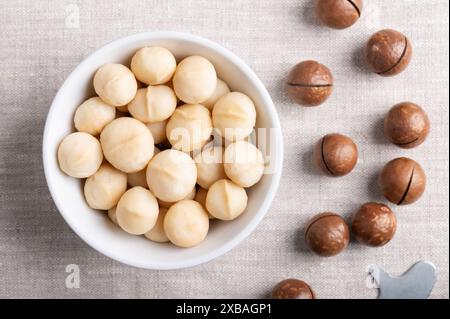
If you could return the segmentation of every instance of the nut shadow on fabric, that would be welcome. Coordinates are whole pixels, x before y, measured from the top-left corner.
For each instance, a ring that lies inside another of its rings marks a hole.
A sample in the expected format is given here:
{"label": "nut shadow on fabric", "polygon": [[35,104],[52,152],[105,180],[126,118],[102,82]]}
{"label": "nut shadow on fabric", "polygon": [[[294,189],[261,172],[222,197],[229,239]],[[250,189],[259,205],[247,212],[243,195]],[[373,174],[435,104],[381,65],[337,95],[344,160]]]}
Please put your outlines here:
{"label": "nut shadow on fabric", "polygon": [[384,132],[384,117],[381,115],[375,119],[371,125],[370,129],[371,135],[371,137],[376,145],[388,145],[390,144],[387,138],[385,137]]}
{"label": "nut shadow on fabric", "polygon": [[307,225],[306,221],[305,224],[300,226],[295,232],[294,238],[295,244],[295,250],[303,255],[313,255],[306,243],[305,238],[305,233]]}
{"label": "nut shadow on fabric", "polygon": [[323,26],[317,17],[315,12],[314,1],[303,1],[304,5],[300,7],[299,12],[299,17],[306,25],[315,29],[321,27],[328,28]]}
{"label": "nut shadow on fabric", "polygon": [[351,66],[356,70],[354,71],[360,72],[367,75],[373,75],[373,73],[369,68],[365,60],[364,49],[365,51],[365,45],[363,44],[361,45],[357,45],[354,49],[351,55]]}
{"label": "nut shadow on fabric", "polygon": [[311,144],[304,153],[302,153],[300,157],[301,161],[300,166],[303,172],[303,173],[308,174],[308,175],[317,177],[318,176],[324,176],[324,175],[314,163],[313,152],[314,154],[314,148],[315,144]]}
{"label": "nut shadow on fabric", "polygon": [[370,174],[368,178],[367,191],[367,196],[369,200],[369,201],[378,202],[384,202],[384,197],[382,196],[378,182],[379,174],[382,168],[380,167],[379,167]]}

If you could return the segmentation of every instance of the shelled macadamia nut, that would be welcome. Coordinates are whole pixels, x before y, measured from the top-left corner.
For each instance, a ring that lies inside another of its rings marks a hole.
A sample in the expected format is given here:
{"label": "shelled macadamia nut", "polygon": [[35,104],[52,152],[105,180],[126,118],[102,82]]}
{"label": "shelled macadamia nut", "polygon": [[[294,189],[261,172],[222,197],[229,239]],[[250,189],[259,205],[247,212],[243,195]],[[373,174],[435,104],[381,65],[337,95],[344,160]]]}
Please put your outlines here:
{"label": "shelled macadamia nut", "polygon": [[217,82],[215,90],[211,97],[207,100],[201,103],[203,105],[209,109],[211,111],[218,100],[223,96],[231,92],[228,86],[225,82],[220,79],[217,79]]}
{"label": "shelled macadamia nut", "polygon": [[188,152],[199,149],[207,142],[211,135],[212,129],[212,124],[210,112],[207,108],[199,104],[184,104],[186,105],[179,106],[168,121],[166,128],[166,135],[173,148],[181,151]]}
{"label": "shelled macadamia nut", "polygon": [[363,0],[315,0],[315,10],[316,14],[319,19],[323,24],[332,28],[339,29],[344,29],[349,27],[353,25],[360,17],[363,6]]}
{"label": "shelled macadamia nut", "polygon": [[210,98],[216,89],[217,75],[214,66],[206,58],[198,56],[191,56],[182,60],[177,67],[172,81],[177,97],[187,104],[198,104],[203,102]]}
{"label": "shelled macadamia nut", "polygon": [[100,166],[103,160],[103,155],[101,146],[98,140],[91,135],[83,132],[76,132],[65,137],[59,146],[58,151],[58,160],[61,170],[68,175],[77,178],[85,178],[90,176],[96,172]]}
{"label": "shelled macadamia nut", "polygon": [[384,134],[391,142],[400,147],[405,148],[413,148],[423,143],[428,135],[430,128],[430,123],[427,115],[423,109],[419,105],[409,102],[403,102],[392,107],[384,119]]}
{"label": "shelled macadamia nut", "polygon": [[203,206],[206,208],[206,198],[208,190],[205,189],[200,187],[197,191],[195,196],[194,199],[194,200],[198,202]]}
{"label": "shelled macadamia nut", "polygon": [[366,45],[365,52],[365,57],[368,64],[372,71],[382,76],[393,76],[398,74],[405,70],[411,61],[413,51],[411,43],[405,35],[397,31],[389,29],[385,29],[377,32],[370,38]]}
{"label": "shelled macadamia nut", "polygon": [[[174,204],[177,202],[167,202],[160,199],[158,199],[158,202],[160,207],[169,208]],[[183,200],[192,200],[195,198],[197,190],[196,191],[196,187],[194,187],[189,194],[182,199]]]}
{"label": "shelled macadamia nut", "polygon": [[334,213],[326,212],[327,213],[322,213],[315,216],[310,220],[306,227],[305,234],[305,241],[309,248],[315,253],[321,256],[326,257],[334,256],[340,253],[348,246],[350,235],[349,229],[344,219],[340,216]]}
{"label": "shelled macadamia nut", "polygon": [[173,113],[177,105],[177,102],[175,94],[170,87],[163,85],[156,86],[150,86],[146,88],[139,89],[135,97],[128,105],[129,113],[135,118],[144,123],[150,123],[163,121],[169,118]]}
{"label": "shelled macadamia nut", "polygon": [[139,235],[145,234],[155,226],[159,213],[159,209],[157,201],[153,194],[147,189],[137,186],[126,191],[117,204],[116,213],[118,223],[121,228],[130,234]]}
{"label": "shelled macadamia nut", "polygon": [[195,186],[197,178],[197,170],[194,162],[190,156],[180,151],[174,150],[165,150],[156,155],[150,162],[147,169],[147,182],[151,191],[154,193],[157,198],[167,202],[176,202],[181,200],[189,194]]}
{"label": "shelled macadamia nut", "polygon": [[137,172],[144,169],[154,154],[154,141],[151,133],[145,125],[137,120],[129,117],[125,117],[114,120],[105,127],[100,136],[100,141],[105,157],[113,166],[122,171],[128,173]]}
{"label": "shelled macadamia nut", "polygon": [[362,205],[352,219],[352,232],[358,241],[372,247],[379,247],[388,243],[393,237],[396,231],[397,225],[397,220],[395,215],[389,207],[383,204],[375,203],[367,203]]}
{"label": "shelled macadamia nut", "polygon": [[329,134],[324,136],[321,140],[319,140],[314,149],[313,156],[314,162],[319,169],[328,175],[337,177],[346,175],[352,171],[356,164],[358,159],[358,150],[356,144],[347,136],[339,134]]}
{"label": "shelled macadamia nut", "polygon": [[[175,92],[173,84],[173,81],[170,81],[165,84],[165,85],[169,87]],[[185,104],[184,102],[180,100],[178,96],[176,96],[177,98],[177,106],[179,106]]]}
{"label": "shelled macadamia nut", "polygon": [[144,47],[136,52],[131,61],[131,69],[138,80],[149,85],[157,85],[167,83],[172,77],[176,68],[176,60],[172,53],[167,49],[160,47]]}
{"label": "shelled macadamia nut", "polygon": [[[130,187],[140,186],[144,188],[148,188],[148,186],[146,178],[146,173],[147,167],[145,167],[145,168],[137,172],[133,173],[128,173],[127,176],[127,182]],[[160,151],[155,145],[154,150],[154,155],[158,154]]]}
{"label": "shelled macadamia nut", "polygon": [[287,279],[282,281],[275,286],[271,294],[271,299],[315,299],[315,295],[313,291],[309,285],[305,282],[301,280],[290,278],[292,279]]}
{"label": "shelled macadamia nut", "polygon": [[202,188],[207,189],[215,182],[221,179],[227,178],[224,170],[223,157],[224,149],[220,146],[216,146],[214,147],[208,147],[204,148],[202,152],[195,156],[194,160],[196,164],[197,168],[197,182]]}
{"label": "shelled macadamia nut", "polygon": [[239,92],[232,92],[225,95],[218,100],[213,108],[212,115],[213,125],[218,131],[222,137],[232,141],[242,140],[251,134],[256,122],[256,112],[254,102],[246,95]]}
{"label": "shelled macadamia nut", "polygon": [[244,188],[226,179],[223,179],[216,182],[209,188],[206,199],[206,208],[209,213],[216,218],[223,220],[233,220],[242,214],[246,210],[248,198]]}
{"label": "shelled macadamia nut", "polygon": [[[197,191],[195,196],[194,199],[196,201],[199,203],[206,209],[206,199],[208,190],[205,189],[200,187]],[[208,215],[209,219],[215,219],[214,215],[213,217],[208,211]]]}
{"label": "shelled macadamia nut", "polygon": [[104,102],[98,97],[94,97],[87,100],[80,105],[77,109],[75,113],[74,120],[75,127],[78,131],[88,133],[94,136],[99,135],[105,126],[116,118],[116,108]]}
{"label": "shelled macadamia nut", "polygon": [[158,122],[148,123],[146,125],[151,132],[154,140],[154,143],[157,144],[164,142],[166,139],[166,130],[167,120],[166,120]]}
{"label": "shelled macadamia nut", "polygon": [[145,168],[137,172],[127,174],[127,181],[128,185],[132,187],[139,186],[144,188],[148,188],[146,177],[146,166]]}
{"label": "shelled macadamia nut", "polygon": [[160,206],[158,217],[156,223],[152,229],[143,235],[147,238],[152,241],[161,243],[168,242],[169,240],[165,233],[163,224],[165,216],[168,210],[167,208],[161,207]]}
{"label": "shelled macadamia nut", "polygon": [[116,207],[112,207],[114,208],[109,209],[107,213],[107,214],[109,218],[113,223],[114,224],[120,227],[117,221],[116,211]]}
{"label": "shelled macadamia nut", "polygon": [[127,178],[126,174],[116,169],[107,163],[103,163],[95,174],[87,178],[84,187],[84,192],[86,200],[89,206],[94,209],[107,210],[117,205],[118,201],[125,192],[127,188]]}
{"label": "shelled macadamia nut", "polygon": [[95,74],[93,83],[95,91],[102,100],[108,104],[115,106],[122,106],[127,104],[135,97],[137,90],[137,82],[133,74],[126,66],[119,64],[106,64],[101,67],[98,70]]}
{"label": "shelled macadamia nut", "polygon": [[209,219],[206,210],[198,202],[191,200],[183,200],[170,207],[165,216],[163,225],[166,235],[173,244],[180,247],[192,247],[197,245],[205,239],[209,229]]}
{"label": "shelled macadamia nut", "polygon": [[308,60],[299,63],[293,67],[289,74],[287,83],[288,87],[288,93],[293,101],[300,105],[307,106],[317,106],[325,102],[331,95],[333,91],[333,84],[334,80],[331,71],[324,65],[312,60]]}
{"label": "shelled macadamia nut", "polygon": [[243,187],[250,187],[259,182],[263,175],[264,171],[264,157],[261,151],[254,145],[246,141],[238,141],[227,146],[224,155],[224,167],[226,175],[236,184]]}
{"label": "shelled macadamia nut", "polygon": [[410,204],[418,200],[424,192],[426,187],[426,175],[420,164],[409,158],[401,157],[402,158],[397,158],[387,163],[382,170],[379,176],[378,182],[381,190],[386,199],[395,204],[400,205]]}

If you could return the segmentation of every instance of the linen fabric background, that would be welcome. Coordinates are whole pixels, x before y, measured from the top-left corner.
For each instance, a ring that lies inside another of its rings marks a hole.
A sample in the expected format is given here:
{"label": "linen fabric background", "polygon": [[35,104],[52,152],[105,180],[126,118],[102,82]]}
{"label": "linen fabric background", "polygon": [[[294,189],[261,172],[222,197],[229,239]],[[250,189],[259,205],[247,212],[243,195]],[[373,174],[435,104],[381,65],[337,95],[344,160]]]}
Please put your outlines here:
{"label": "linen fabric background", "polygon": [[[361,20],[349,29],[338,31],[319,25],[313,13],[312,0],[288,0],[252,1],[241,0],[65,1],[1,1],[0,6],[0,175],[0,297],[44,297],[219,298],[266,298],[272,287],[280,280],[290,277],[300,278],[310,283],[319,298],[376,298],[377,290],[368,288],[367,271],[369,264],[377,264],[393,275],[400,275],[416,261],[427,260],[436,264],[438,277],[431,298],[449,298],[449,64],[449,5],[447,0],[366,1]],[[51,102],[61,84],[82,59],[101,46],[117,38],[140,32],[174,30],[204,36],[228,48],[248,63],[267,87],[279,113],[285,142],[283,175],[278,193],[268,213],[256,230],[235,249],[214,261],[189,269],[170,271],[155,271],[132,268],[109,259],[88,246],[67,226],[52,202],[43,173],[41,152],[43,127]],[[422,164],[428,176],[427,191],[413,206],[393,207],[398,219],[398,231],[392,242],[383,248],[368,248],[353,242],[340,256],[326,259],[314,256],[305,249],[302,239],[303,228],[310,217],[319,212],[332,210],[348,217],[365,201],[384,201],[376,185],[376,174],[387,161],[399,156],[409,156]],[[383,78],[370,73],[364,65],[361,50],[370,34],[384,28],[393,28],[404,32],[413,43],[414,55],[407,71],[393,78]],[[327,103],[317,108],[300,107],[291,102],[285,88],[287,73],[294,64],[305,59],[315,59],[330,67],[335,77],[335,91]],[[431,132],[426,142],[416,149],[404,150],[388,143],[382,134],[382,119],[391,106],[407,99],[423,106],[431,119]],[[311,164],[311,151],[314,144],[323,134],[338,132],[351,136],[359,146],[359,163],[350,175],[339,179],[318,175]],[[66,267],[69,263],[80,266],[80,289],[66,289]]]}

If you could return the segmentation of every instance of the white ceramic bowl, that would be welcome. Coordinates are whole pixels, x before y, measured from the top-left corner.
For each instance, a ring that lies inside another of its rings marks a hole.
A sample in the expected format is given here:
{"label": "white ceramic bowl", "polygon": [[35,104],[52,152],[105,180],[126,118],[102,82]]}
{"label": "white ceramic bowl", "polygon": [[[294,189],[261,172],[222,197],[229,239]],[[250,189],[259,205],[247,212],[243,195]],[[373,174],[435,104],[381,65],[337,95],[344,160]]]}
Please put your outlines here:
{"label": "white ceramic bowl", "polygon": [[[253,71],[241,60],[228,50],[213,42],[193,35],[173,32],[152,32],[129,36],[115,41],[97,50],[76,67],[59,90],[48,113],[43,140],[43,159],[45,174],[50,192],[59,211],[71,228],[88,244],[105,255],[126,264],[138,267],[152,269],[175,269],[193,266],[209,261],[225,253],[234,247],[253,231],[268,210],[276,192],[280,179],[283,157],[283,145],[278,115],[268,92]],[[232,89],[240,91],[250,96],[256,104],[258,117],[257,127],[275,128],[271,143],[271,160],[274,173],[265,175],[259,183],[251,189],[247,208],[244,214],[232,222],[218,222],[213,224],[204,242],[197,246],[189,249],[178,248],[170,244],[153,243],[142,236],[132,236],[122,231],[114,225],[102,214],[88,207],[84,198],[80,180],[65,175],[59,168],[57,160],[57,148],[62,139],[73,131],[73,118],[76,107],[86,99],[94,95],[92,84],[93,75],[100,66],[109,62],[129,64],[132,56],[139,48],[156,45],[168,48],[178,59],[191,55],[201,55],[210,60],[215,66],[219,77],[225,80]]]}

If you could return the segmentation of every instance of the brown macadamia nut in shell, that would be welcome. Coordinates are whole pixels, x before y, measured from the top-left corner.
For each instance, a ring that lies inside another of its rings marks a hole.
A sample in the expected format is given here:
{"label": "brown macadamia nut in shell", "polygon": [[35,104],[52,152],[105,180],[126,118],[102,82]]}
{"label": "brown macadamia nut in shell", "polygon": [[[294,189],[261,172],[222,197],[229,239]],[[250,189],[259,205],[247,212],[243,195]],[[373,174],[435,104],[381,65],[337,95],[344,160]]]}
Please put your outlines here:
{"label": "brown macadamia nut in shell", "polygon": [[351,228],[353,233],[358,241],[369,246],[378,247],[385,245],[392,239],[396,231],[397,225],[396,216],[389,207],[383,204],[376,203],[367,203],[361,206],[355,215],[353,216]]}
{"label": "brown macadamia nut in shell", "polygon": [[313,291],[309,285],[305,282],[301,280],[295,279],[287,279],[280,282],[276,285],[272,291],[271,296],[272,299],[315,299],[315,295]]}
{"label": "brown macadamia nut in shell", "polygon": [[384,135],[394,144],[403,148],[413,148],[423,143],[428,135],[430,128],[430,123],[427,115],[423,109],[419,105],[409,102],[404,102],[393,106],[384,119]]}
{"label": "brown macadamia nut in shell", "polygon": [[327,26],[332,28],[339,29],[344,29],[349,27],[353,25],[360,17],[363,6],[363,0],[315,0],[315,11],[317,16],[322,23]]}
{"label": "brown macadamia nut in shell", "polygon": [[394,76],[404,71],[411,61],[412,55],[412,46],[408,38],[400,32],[390,29],[386,29],[377,32],[370,38],[366,45],[365,52],[365,57],[368,64],[372,71],[382,76]]}
{"label": "brown macadamia nut in shell", "polygon": [[398,205],[410,204],[418,200],[424,192],[426,187],[426,176],[424,171],[420,164],[409,158],[401,157],[390,161],[385,165],[380,174],[378,181],[382,194],[391,202]]}
{"label": "brown macadamia nut in shell", "polygon": [[337,255],[348,246],[350,234],[349,229],[344,219],[340,216],[334,213],[326,212],[317,215],[310,220],[305,231],[305,237],[306,243],[311,250],[319,256],[328,257]]}
{"label": "brown macadamia nut in shell", "polygon": [[314,162],[319,169],[330,176],[343,176],[351,172],[357,163],[358,157],[358,150],[356,144],[347,136],[339,134],[328,134],[318,141],[314,149],[313,156]]}
{"label": "brown macadamia nut in shell", "polygon": [[317,106],[325,102],[331,94],[333,90],[333,77],[330,70],[325,66],[315,61],[303,61],[292,68],[288,77],[288,94],[297,104],[305,106]]}

